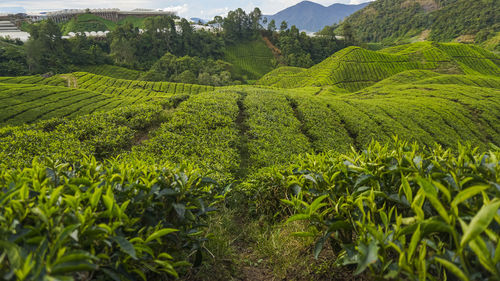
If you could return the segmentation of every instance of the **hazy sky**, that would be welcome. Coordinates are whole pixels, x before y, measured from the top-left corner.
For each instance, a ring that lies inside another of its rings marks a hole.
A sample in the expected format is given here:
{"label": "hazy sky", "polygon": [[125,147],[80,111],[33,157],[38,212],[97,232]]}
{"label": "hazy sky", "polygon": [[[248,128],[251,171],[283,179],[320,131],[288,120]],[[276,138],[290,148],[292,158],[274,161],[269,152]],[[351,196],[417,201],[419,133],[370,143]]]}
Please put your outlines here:
{"label": "hazy sky", "polygon": [[[248,11],[253,10],[254,7],[259,7],[264,14],[273,14],[287,7],[295,4],[301,2],[301,0],[254,0],[250,1],[236,0],[193,0],[189,1],[183,0],[123,0],[66,0],[62,1],[54,0],[0,0],[0,11],[5,7],[22,7],[29,12],[58,10],[66,8],[118,8],[124,10],[138,8],[167,9],[176,11],[178,15],[186,18],[195,17],[210,19],[217,15],[225,15],[229,10],[233,10],[240,7]],[[371,0],[315,0],[315,2],[325,5],[330,5],[334,3],[357,4]]]}

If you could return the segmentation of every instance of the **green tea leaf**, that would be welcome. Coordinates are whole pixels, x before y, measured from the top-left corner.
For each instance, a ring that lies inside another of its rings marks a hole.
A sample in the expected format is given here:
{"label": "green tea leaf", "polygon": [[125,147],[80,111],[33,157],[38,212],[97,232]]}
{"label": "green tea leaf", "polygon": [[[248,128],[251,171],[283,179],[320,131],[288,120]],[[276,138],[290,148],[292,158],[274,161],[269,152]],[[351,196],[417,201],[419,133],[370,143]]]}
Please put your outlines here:
{"label": "green tea leaf", "polygon": [[437,192],[433,185],[428,180],[421,178],[418,181],[420,186],[421,186],[425,193],[426,198],[427,198],[434,208],[445,221],[449,224],[452,222],[448,213],[437,197]]}
{"label": "green tea leaf", "polygon": [[408,181],[405,176],[401,175],[401,182],[402,180],[401,186],[406,197],[408,202],[411,204],[413,200],[413,197],[411,188]]}
{"label": "green tea leaf", "polygon": [[457,194],[451,203],[452,206],[457,206],[461,203],[479,193],[489,188],[491,186],[485,185],[476,185],[463,190]]}
{"label": "green tea leaf", "polygon": [[315,211],[325,205],[320,203],[324,200],[324,199],[328,197],[328,195],[322,195],[314,200],[311,204],[309,208],[310,208],[309,210],[310,214],[314,213]]}
{"label": "green tea leaf", "polygon": [[123,252],[127,253],[130,256],[135,260],[137,260],[136,253],[134,246],[128,240],[121,236],[116,236],[111,238],[119,245]]}
{"label": "green tea leaf", "polygon": [[491,255],[486,244],[482,238],[480,237],[482,236],[477,236],[477,237],[469,242],[469,245],[478,258],[481,264],[485,268],[489,271],[494,274],[496,274],[496,270],[494,265],[491,260]]}
{"label": "green tea leaf", "polygon": [[294,221],[303,220],[307,220],[311,217],[310,216],[309,214],[297,214],[295,215],[294,215],[287,219],[286,223],[289,223]]}
{"label": "green tea leaf", "polygon": [[72,273],[83,271],[92,271],[97,270],[97,265],[88,262],[83,260],[74,260],[76,261],[71,261],[57,264],[50,269],[51,274],[55,274]]}
{"label": "green tea leaf", "polygon": [[319,259],[318,258],[322,250],[325,243],[329,236],[328,233],[327,234],[323,236],[316,242],[314,250],[314,255],[315,259]]}
{"label": "green tea leaf", "polygon": [[145,242],[147,243],[151,241],[159,238],[165,235],[175,232],[179,231],[180,230],[169,228],[165,228],[160,230],[159,230],[155,232],[148,237]]}
{"label": "green tea leaf", "polygon": [[22,262],[22,258],[20,253],[20,249],[16,244],[6,241],[0,241],[0,249],[4,249],[6,251],[9,262],[13,269],[17,269],[21,267]]}
{"label": "green tea leaf", "polygon": [[367,245],[363,243],[362,243],[357,247],[359,254],[359,259],[358,266],[354,274],[357,275],[361,273],[371,264],[375,263],[378,259],[378,247],[376,243],[377,242],[373,240]]}
{"label": "green tea leaf", "polygon": [[173,203],[172,205],[173,207],[180,219],[184,219],[186,210],[186,206],[184,204],[180,203]]}
{"label": "green tea leaf", "polygon": [[435,257],[435,260],[441,264],[449,271],[455,275],[457,277],[463,281],[469,281],[469,279],[461,269],[454,264],[448,261],[441,258]]}
{"label": "green tea leaf", "polygon": [[408,254],[407,259],[408,257],[408,263],[411,263],[411,261],[413,257],[413,255],[419,242],[421,237],[420,236],[421,233],[420,228],[420,224],[419,224],[416,230],[413,234],[408,249]]}
{"label": "green tea leaf", "polygon": [[500,207],[500,199],[495,199],[488,204],[484,205],[479,211],[473,218],[468,226],[465,230],[460,243],[462,247],[470,241],[474,239],[484,231],[489,225]]}

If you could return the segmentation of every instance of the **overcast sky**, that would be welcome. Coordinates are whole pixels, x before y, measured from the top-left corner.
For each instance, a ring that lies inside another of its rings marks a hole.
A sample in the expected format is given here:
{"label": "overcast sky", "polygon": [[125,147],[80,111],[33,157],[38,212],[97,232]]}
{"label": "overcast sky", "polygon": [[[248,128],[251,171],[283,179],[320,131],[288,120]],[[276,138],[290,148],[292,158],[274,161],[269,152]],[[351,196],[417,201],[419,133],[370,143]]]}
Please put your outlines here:
{"label": "overcast sky", "polygon": [[[139,8],[162,9],[175,10],[179,16],[188,18],[195,17],[206,19],[211,19],[217,15],[225,15],[229,11],[240,7],[248,11],[253,10],[254,7],[259,7],[264,14],[273,14],[285,8],[300,2],[302,0],[254,0],[250,1],[236,0],[190,0],[192,1],[180,0],[88,0],[84,1],[80,0],[0,0],[0,12],[7,7],[22,7],[29,12],[50,11],[63,9],[80,8],[117,8],[124,10]],[[315,2],[322,4],[326,6],[334,3],[357,4],[371,0],[316,0]]]}

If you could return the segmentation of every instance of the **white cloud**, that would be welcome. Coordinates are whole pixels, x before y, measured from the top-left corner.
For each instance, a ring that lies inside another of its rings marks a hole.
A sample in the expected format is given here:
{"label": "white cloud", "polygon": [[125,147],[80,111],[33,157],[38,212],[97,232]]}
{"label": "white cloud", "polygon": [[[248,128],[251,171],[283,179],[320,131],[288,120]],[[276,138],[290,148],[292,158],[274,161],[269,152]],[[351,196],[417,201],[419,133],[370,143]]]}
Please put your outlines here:
{"label": "white cloud", "polygon": [[170,11],[174,12],[178,15],[184,17],[189,10],[189,5],[187,4],[182,4],[184,5],[170,6],[169,7],[162,9],[165,11]]}
{"label": "white cloud", "polygon": [[[128,10],[136,8],[165,9],[173,10],[177,12],[179,16],[190,18],[191,17],[201,17],[205,19],[211,19],[217,15],[226,15],[228,11],[233,10],[240,7],[249,12],[258,6],[263,13],[269,15],[301,2],[302,0],[236,0],[105,0],[88,0],[84,1],[78,0],[0,0],[0,7],[15,6],[22,6],[28,11],[50,11],[68,8],[84,9],[85,8],[118,8],[122,10]],[[357,4],[370,0],[310,0],[326,6],[336,3],[353,4]]]}

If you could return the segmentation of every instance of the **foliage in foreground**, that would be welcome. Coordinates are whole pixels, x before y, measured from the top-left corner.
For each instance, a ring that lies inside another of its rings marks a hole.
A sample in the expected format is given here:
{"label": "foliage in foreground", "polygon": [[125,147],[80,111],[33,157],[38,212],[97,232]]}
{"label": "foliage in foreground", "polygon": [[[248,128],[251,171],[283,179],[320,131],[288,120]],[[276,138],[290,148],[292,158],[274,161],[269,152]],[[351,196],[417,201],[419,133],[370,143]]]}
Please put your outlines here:
{"label": "foliage in foreground", "polygon": [[498,212],[500,205],[500,181],[499,148],[484,154],[467,146],[460,146],[456,153],[439,147],[429,150],[397,140],[393,149],[374,142],[363,151],[340,156],[332,156],[327,154],[303,157],[287,169],[269,169],[253,177],[244,188],[254,197],[255,211],[284,218],[289,214],[293,214],[286,222],[303,220],[309,223],[309,229],[294,235],[317,238],[314,252],[316,258],[328,242],[335,253],[337,266],[353,270],[356,275],[367,271],[375,279],[444,280],[455,277],[461,280],[497,280],[500,275],[500,216]]}
{"label": "foliage in foreground", "polygon": [[201,261],[205,238],[203,219],[214,209],[210,207],[219,197],[216,192],[216,184],[212,181],[202,177],[198,170],[190,166],[150,165],[137,160],[124,163],[117,160],[98,162],[93,158],[84,157],[80,162],[73,164],[50,162],[43,163],[34,161],[32,167],[21,169],[0,169],[0,185],[2,192],[0,196],[0,274],[4,280],[133,280],[164,279],[168,276],[178,276],[177,269],[182,266],[199,265]]}

